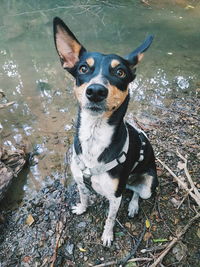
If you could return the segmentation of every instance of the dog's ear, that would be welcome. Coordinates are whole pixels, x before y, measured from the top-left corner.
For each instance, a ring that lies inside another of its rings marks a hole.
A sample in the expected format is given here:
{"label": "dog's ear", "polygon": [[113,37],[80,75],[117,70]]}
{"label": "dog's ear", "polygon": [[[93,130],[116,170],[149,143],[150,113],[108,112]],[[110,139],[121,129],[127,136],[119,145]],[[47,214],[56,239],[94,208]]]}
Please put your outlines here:
{"label": "dog's ear", "polygon": [[149,48],[152,42],[154,37],[151,35],[149,36],[148,36],[144,42],[137,48],[132,52],[126,56],[125,55],[125,59],[129,61],[131,68],[133,68],[134,69],[137,64],[141,61],[144,55],[143,53]]}
{"label": "dog's ear", "polygon": [[59,56],[61,61],[62,66],[70,72],[72,72],[82,53],[87,50],[79,43],[79,42],[74,35],[60,18],[56,17],[55,17],[53,21],[54,37],[55,45]]}

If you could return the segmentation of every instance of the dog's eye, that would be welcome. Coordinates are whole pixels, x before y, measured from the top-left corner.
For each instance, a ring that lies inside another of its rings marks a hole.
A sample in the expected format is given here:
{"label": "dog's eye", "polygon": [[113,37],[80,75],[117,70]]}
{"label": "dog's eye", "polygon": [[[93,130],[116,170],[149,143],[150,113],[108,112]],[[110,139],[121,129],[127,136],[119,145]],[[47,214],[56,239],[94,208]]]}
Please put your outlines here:
{"label": "dog's eye", "polygon": [[88,72],[89,70],[88,66],[87,65],[83,65],[79,67],[79,73],[84,74]]}
{"label": "dog's eye", "polygon": [[122,69],[117,69],[116,71],[116,75],[121,78],[123,78],[127,75],[126,74]]}

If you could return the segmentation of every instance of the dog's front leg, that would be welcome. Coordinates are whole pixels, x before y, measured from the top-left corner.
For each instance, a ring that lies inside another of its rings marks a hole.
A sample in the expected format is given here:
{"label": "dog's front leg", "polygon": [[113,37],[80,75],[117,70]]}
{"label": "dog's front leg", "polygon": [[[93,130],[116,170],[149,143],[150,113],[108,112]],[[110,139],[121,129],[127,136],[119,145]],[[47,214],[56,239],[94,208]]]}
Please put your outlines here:
{"label": "dog's front leg", "polygon": [[113,196],[113,197],[109,199],[109,211],[104,228],[104,230],[102,236],[103,245],[106,246],[110,247],[111,243],[113,240],[113,229],[115,222],[116,217],[121,201],[122,197],[118,197]]}
{"label": "dog's front leg", "polygon": [[86,189],[85,185],[80,183],[79,185],[78,183],[78,188],[80,196],[80,203],[77,203],[77,205],[72,207],[72,212],[78,215],[79,215],[85,212],[87,208],[88,204],[88,197],[89,193],[87,187]]}
{"label": "dog's front leg", "polygon": [[71,170],[74,178],[77,184],[80,196],[80,203],[79,203],[75,206],[72,207],[72,212],[78,215],[79,215],[85,212],[87,208],[88,204],[89,191],[86,187],[83,181],[83,177],[82,172],[73,157],[72,159],[71,166]]}

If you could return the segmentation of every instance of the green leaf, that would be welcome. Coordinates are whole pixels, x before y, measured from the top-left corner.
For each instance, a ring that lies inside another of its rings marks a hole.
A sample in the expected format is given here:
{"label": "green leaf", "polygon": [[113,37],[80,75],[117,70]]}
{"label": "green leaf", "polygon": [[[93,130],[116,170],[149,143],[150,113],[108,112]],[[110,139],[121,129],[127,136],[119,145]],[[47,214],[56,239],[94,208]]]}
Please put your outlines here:
{"label": "green leaf", "polygon": [[168,239],[153,239],[154,244],[155,243],[164,242],[168,242]]}
{"label": "green leaf", "polygon": [[132,261],[128,262],[125,266],[126,267],[137,267],[137,266],[136,262],[130,262]]}
{"label": "green leaf", "polygon": [[146,218],[145,224],[147,229],[150,228],[151,225],[149,220],[147,219]]}
{"label": "green leaf", "polygon": [[122,232],[118,232],[114,235],[121,237],[119,236],[123,236],[126,235]]}

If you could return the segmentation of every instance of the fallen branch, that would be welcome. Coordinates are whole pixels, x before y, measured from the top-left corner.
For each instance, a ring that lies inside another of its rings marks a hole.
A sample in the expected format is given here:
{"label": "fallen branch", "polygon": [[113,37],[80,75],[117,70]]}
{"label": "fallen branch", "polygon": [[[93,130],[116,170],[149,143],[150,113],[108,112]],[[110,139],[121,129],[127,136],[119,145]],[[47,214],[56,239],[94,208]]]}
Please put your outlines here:
{"label": "fallen branch", "polygon": [[187,159],[178,152],[180,151],[177,151],[177,153],[178,157],[179,157],[183,160],[184,164],[183,166],[185,173],[186,176],[188,181],[190,184],[191,188],[200,200],[200,193],[196,187],[189,173],[187,166]]}
{"label": "fallen branch", "polygon": [[199,218],[200,218],[200,213],[197,213],[188,223],[184,228],[183,226],[183,229],[178,232],[176,238],[175,236],[172,240],[167,246],[156,260],[152,265],[149,266],[151,267],[155,267],[162,262],[163,259],[171,249],[180,239],[186,232],[194,222],[196,220]]}
{"label": "fallen branch", "polygon": [[[177,153],[178,155],[184,162],[183,168],[188,181],[191,187],[192,188],[189,188],[187,183],[182,181],[166,164],[159,159],[157,159],[160,164],[171,174],[178,183],[179,184],[187,191],[187,195],[190,195],[196,202],[199,207],[200,207],[200,194],[193,181],[189,173],[187,166],[187,159],[184,157],[178,152]],[[187,225],[180,230],[172,240],[162,252],[160,255],[152,265],[149,266],[151,267],[155,267],[162,262],[163,259],[171,249],[180,239],[186,232],[195,220],[196,220],[200,217],[200,213],[196,212],[198,213],[189,221]]]}
{"label": "fallen branch", "polygon": [[[166,164],[159,159],[157,157],[158,162],[169,172],[178,183],[179,184],[184,188],[187,192],[195,201],[200,208],[200,198],[198,194],[196,194],[196,189],[198,192],[198,190],[195,186],[194,184],[194,188],[193,188],[189,189],[187,184],[180,179]],[[187,178],[189,177],[186,174]],[[194,189],[195,187],[195,191]],[[190,190],[192,189],[192,191]]]}

